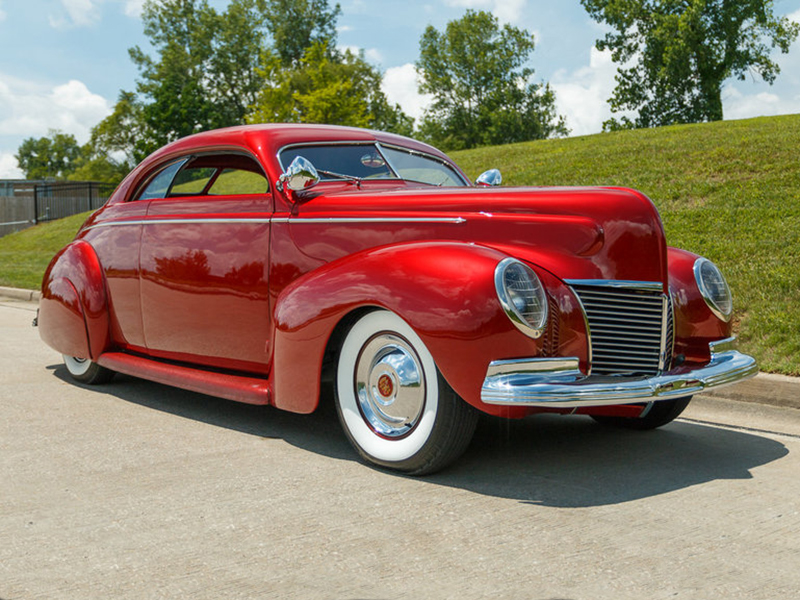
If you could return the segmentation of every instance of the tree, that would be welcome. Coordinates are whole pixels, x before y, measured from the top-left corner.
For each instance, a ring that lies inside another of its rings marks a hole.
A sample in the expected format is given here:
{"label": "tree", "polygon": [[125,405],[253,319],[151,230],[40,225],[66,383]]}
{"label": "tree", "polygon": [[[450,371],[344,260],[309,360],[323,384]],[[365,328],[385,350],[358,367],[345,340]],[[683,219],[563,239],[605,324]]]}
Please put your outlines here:
{"label": "tree", "polygon": [[626,117],[608,122],[605,128],[632,127],[650,127],[670,124],[721,120],[723,116],[721,90],[723,82],[732,76],[744,81],[749,72],[772,84],[781,70],[770,57],[771,50],[777,47],[785,54],[798,34],[800,27],[786,18],[776,18],[771,0],[580,0],[583,6],[595,20],[608,25],[614,30],[597,42],[598,50],[611,50],[614,61],[618,64],[617,85],[610,100],[612,112],[634,111],[638,113],[633,119]]}
{"label": "tree", "polygon": [[73,135],[50,129],[49,136],[40,138],[27,138],[21,144],[15,157],[20,169],[24,172],[26,179],[48,179],[65,180],[76,168],[76,164],[81,154],[81,149]]}
{"label": "tree", "polygon": [[136,140],[131,139],[124,145],[126,153],[138,160],[166,143],[198,131],[241,124],[267,83],[263,76],[277,73],[271,67],[277,63],[283,68],[295,68],[308,47],[318,41],[334,47],[339,5],[331,9],[327,0],[231,0],[224,12],[218,12],[205,0],[145,0],[142,17],[144,31],[156,53],[151,57],[136,46],[128,52],[141,73],[134,95],[123,92],[115,114],[104,122],[117,139],[132,129],[120,128],[119,117],[135,119]]}
{"label": "tree", "polygon": [[272,37],[274,47],[283,67],[294,67],[303,57],[307,49],[317,43],[322,43],[333,49],[336,44],[336,22],[342,11],[338,3],[331,10],[327,0],[259,0],[266,26]]}
{"label": "tree", "polygon": [[276,56],[265,68],[263,72],[265,79],[270,82],[262,91],[248,118],[249,122],[292,122],[321,123],[375,128],[408,135],[412,129],[412,121],[396,106],[390,105],[381,89],[382,74],[365,61],[362,55],[357,55],[348,50],[343,53],[330,50],[326,42],[315,42],[292,68],[283,67]]}
{"label": "tree", "polygon": [[137,154],[146,154],[168,142],[198,131],[243,123],[248,106],[253,103],[263,84],[256,72],[266,48],[267,33],[262,0],[232,0],[224,13],[219,13],[204,0],[146,0],[142,16],[145,33],[156,52],[155,58],[145,54],[138,46],[129,50],[131,58],[139,69],[141,77],[137,84],[137,96],[125,99],[126,104],[136,104],[139,138]]}
{"label": "tree", "polygon": [[506,24],[501,29],[496,18],[487,12],[468,10],[462,18],[448,23],[443,33],[428,25],[420,41],[420,58],[416,65],[420,80],[419,91],[433,95],[433,103],[424,116],[420,130],[422,135],[446,149],[470,148],[481,145],[500,144],[568,134],[565,119],[556,115],[554,94],[547,84],[530,83],[534,70],[526,65],[535,45],[534,37],[526,31]]}
{"label": "tree", "polygon": [[143,105],[138,100],[136,94],[131,92],[121,91],[116,104],[112,113],[105,118],[92,129],[91,138],[89,143],[95,155],[104,157],[129,169],[144,158],[150,151],[148,140],[151,136],[148,132],[143,113]]}

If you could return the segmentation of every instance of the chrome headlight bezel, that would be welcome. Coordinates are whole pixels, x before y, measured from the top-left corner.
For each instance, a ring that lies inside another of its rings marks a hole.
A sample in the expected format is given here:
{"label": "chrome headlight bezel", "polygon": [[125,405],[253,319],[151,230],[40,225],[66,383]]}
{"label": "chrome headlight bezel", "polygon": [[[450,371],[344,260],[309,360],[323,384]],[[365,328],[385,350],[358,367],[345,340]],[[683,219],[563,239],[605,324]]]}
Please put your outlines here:
{"label": "chrome headlight bezel", "polygon": [[725,322],[729,322],[733,313],[732,293],[724,277],[718,267],[711,261],[701,257],[695,261],[693,271],[698,288],[705,302],[715,316]]}
{"label": "chrome headlight bezel", "polygon": [[[537,339],[543,335],[548,319],[548,305],[546,291],[538,276],[528,265],[514,258],[509,257],[499,262],[495,270],[494,282],[499,301],[504,311],[513,324],[521,331],[530,337]],[[515,283],[518,289],[514,289]]]}

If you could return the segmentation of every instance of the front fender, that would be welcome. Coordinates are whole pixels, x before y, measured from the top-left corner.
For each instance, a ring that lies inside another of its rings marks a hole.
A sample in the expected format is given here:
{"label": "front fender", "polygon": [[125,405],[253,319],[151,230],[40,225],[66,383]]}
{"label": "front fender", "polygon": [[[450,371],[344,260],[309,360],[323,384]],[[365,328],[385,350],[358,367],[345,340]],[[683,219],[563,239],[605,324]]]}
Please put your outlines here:
{"label": "front fender", "polygon": [[703,298],[694,275],[693,267],[699,256],[690,252],[674,248],[669,248],[669,286],[673,301],[675,332],[675,356],[683,355],[688,362],[707,363],[710,359],[709,343],[730,337],[732,333],[732,323],[720,320],[710,309]]}
{"label": "front fender", "polygon": [[494,285],[494,273],[497,263],[508,256],[496,250],[470,244],[450,242],[419,242],[373,249],[335,261],[303,276],[286,288],[277,299],[274,312],[276,328],[275,336],[274,385],[276,406],[296,412],[312,412],[318,404],[321,368],[326,346],[337,324],[350,313],[364,307],[384,308],[398,314],[418,333],[432,354],[442,374],[454,390],[469,403],[491,412],[492,408],[480,402],[480,390],[489,362],[498,359],[537,355],[540,342],[523,335],[513,326],[500,307]]}
{"label": "front fender", "polygon": [[109,323],[107,298],[104,274],[95,251],[89,243],[80,240],[71,243],[58,253],[50,263],[43,280],[38,323],[41,337],[48,345],[63,354],[96,360],[109,344]]}

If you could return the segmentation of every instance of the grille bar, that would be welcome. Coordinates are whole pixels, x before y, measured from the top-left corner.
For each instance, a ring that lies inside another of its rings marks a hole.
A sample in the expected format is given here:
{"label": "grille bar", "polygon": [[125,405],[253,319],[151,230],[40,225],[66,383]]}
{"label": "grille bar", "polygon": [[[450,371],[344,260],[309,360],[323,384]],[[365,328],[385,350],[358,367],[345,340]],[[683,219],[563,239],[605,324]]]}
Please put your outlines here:
{"label": "grille bar", "polygon": [[638,286],[634,283],[622,285],[617,282],[591,282],[583,281],[570,284],[579,298],[584,310],[590,334],[592,373],[598,375],[631,374],[654,375],[669,367],[665,357],[671,356],[672,344],[672,311],[668,297],[650,283]]}

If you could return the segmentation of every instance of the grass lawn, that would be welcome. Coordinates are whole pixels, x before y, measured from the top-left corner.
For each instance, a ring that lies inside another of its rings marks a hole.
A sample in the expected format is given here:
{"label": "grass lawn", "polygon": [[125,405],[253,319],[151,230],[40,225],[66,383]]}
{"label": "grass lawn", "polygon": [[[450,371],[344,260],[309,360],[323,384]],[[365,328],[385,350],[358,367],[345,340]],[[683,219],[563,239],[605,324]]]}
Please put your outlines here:
{"label": "grass lawn", "polygon": [[44,272],[52,257],[74,237],[80,226],[91,213],[87,212],[82,214],[50,222],[40,224],[25,230],[4,236],[0,240],[0,286],[4,286],[40,290]]}
{"label": "grass lawn", "polygon": [[[661,214],[670,244],[708,257],[720,266],[733,290],[736,308],[735,325],[743,350],[758,358],[762,370],[800,376],[800,237],[800,114],[736,121],[621,132],[565,139],[533,142],[452,153],[471,178],[494,166],[502,171],[505,185],[616,185],[637,188],[653,199]],[[87,213],[0,238],[0,285],[38,289],[45,268],[53,254],[71,239]]]}

